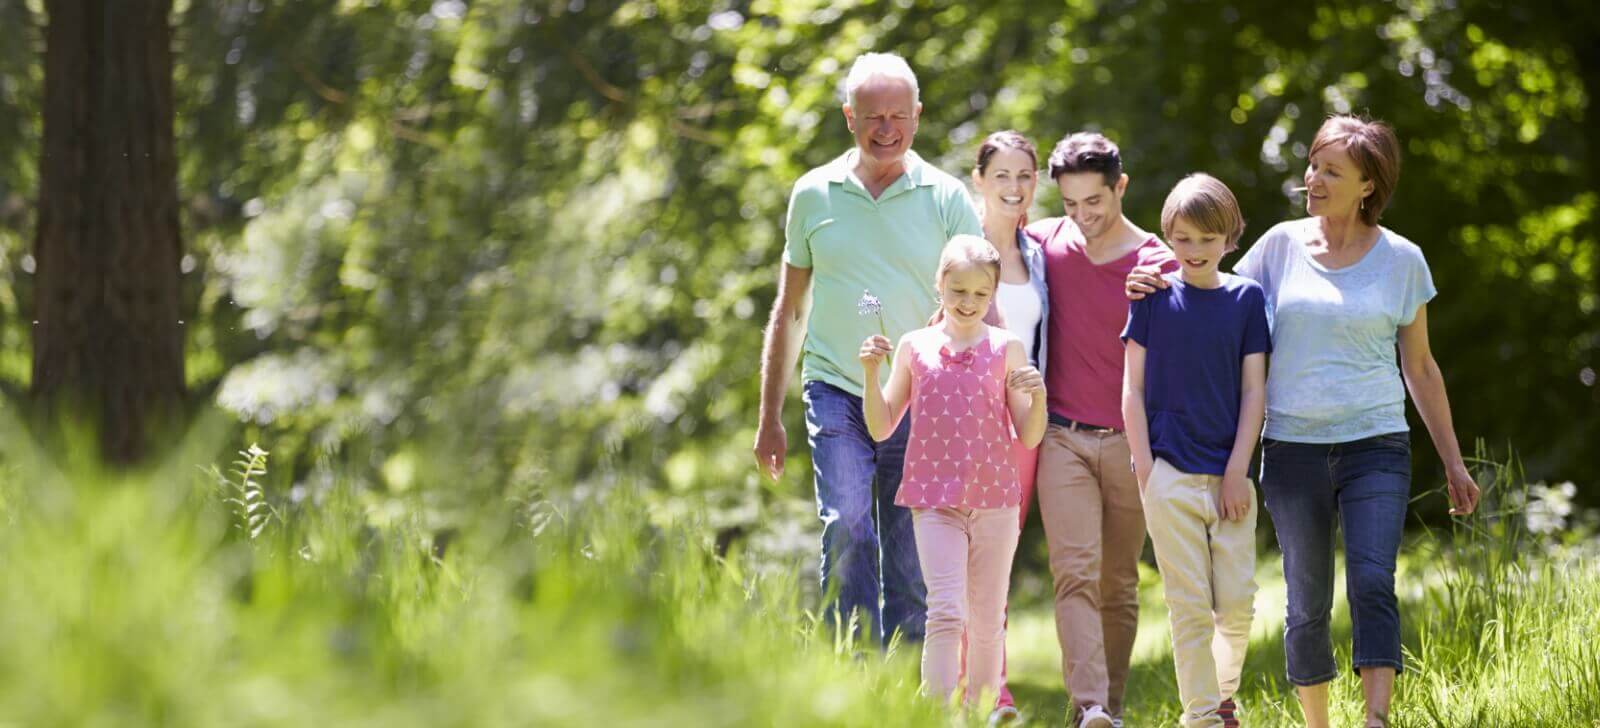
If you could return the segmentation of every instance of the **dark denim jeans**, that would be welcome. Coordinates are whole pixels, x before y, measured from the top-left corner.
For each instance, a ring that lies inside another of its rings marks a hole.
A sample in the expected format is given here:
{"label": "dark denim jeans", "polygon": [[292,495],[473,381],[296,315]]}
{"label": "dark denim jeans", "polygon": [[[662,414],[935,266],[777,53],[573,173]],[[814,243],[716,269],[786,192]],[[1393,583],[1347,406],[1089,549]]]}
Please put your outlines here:
{"label": "dark denim jeans", "polygon": [[1337,444],[1306,444],[1264,439],[1260,483],[1282,552],[1288,595],[1285,641],[1288,680],[1295,685],[1308,686],[1330,681],[1338,674],[1331,646],[1330,626],[1334,587],[1334,525],[1342,526],[1346,559],[1346,586],[1353,631],[1353,668],[1389,667],[1402,671],[1400,619],[1394,585],[1396,563],[1409,497],[1411,473],[1409,435],[1403,431]]}
{"label": "dark denim jeans", "polygon": [[921,641],[926,627],[926,591],[916,551],[911,510],[893,504],[899,486],[910,420],[906,417],[892,437],[881,443],[873,441],[865,425],[861,398],[829,384],[814,380],[805,382],[803,389],[808,440],[811,447],[819,518],[823,521],[821,575],[824,594],[836,580],[837,600],[827,607],[839,610],[845,620],[853,613],[872,624],[873,634],[884,645],[897,629],[906,640]]}

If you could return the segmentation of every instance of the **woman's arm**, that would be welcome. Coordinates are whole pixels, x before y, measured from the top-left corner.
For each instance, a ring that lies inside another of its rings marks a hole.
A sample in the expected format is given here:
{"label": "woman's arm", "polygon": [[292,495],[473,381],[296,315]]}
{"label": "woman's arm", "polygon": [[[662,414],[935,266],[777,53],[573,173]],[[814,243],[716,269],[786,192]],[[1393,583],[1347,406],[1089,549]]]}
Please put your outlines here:
{"label": "woman's arm", "polygon": [[1144,401],[1144,383],[1146,348],[1131,338],[1125,341],[1125,357],[1122,408],[1126,435],[1132,456],[1132,465],[1141,491],[1145,488],[1153,466],[1153,457],[1149,440],[1147,416]]}
{"label": "woman's arm", "polygon": [[1007,376],[1006,381],[1008,405],[1017,430],[1018,438],[1027,449],[1037,447],[1042,440],[1047,424],[1047,401],[1043,378],[1037,369],[1029,364],[1027,356],[1019,339],[1013,337],[1006,343]]}
{"label": "woman's arm", "polygon": [[1452,415],[1442,374],[1431,352],[1427,329],[1426,304],[1419,306],[1412,323],[1399,327],[1398,334],[1402,373],[1408,390],[1421,416],[1446,470],[1452,515],[1465,515],[1473,512],[1478,502],[1480,491],[1464,461],[1454,429]]}
{"label": "woman's arm", "polygon": [[865,376],[863,400],[863,414],[869,433],[874,440],[881,442],[887,440],[897,428],[906,410],[910,396],[911,380],[908,361],[911,349],[903,337],[898,346],[887,385],[881,388],[878,381],[878,367],[888,349],[887,338],[874,335],[863,342],[860,355]]}

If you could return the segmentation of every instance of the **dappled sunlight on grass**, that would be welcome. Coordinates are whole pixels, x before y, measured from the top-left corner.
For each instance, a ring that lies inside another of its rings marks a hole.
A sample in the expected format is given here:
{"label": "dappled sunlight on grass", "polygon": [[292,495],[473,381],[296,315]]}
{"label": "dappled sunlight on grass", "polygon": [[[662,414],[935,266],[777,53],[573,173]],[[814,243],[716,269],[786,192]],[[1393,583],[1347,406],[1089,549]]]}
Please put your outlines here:
{"label": "dappled sunlight on grass", "polygon": [[[1438,555],[1442,549],[1458,558],[1483,544],[1474,540],[1449,548],[1424,536],[1408,540],[1397,575],[1408,671],[1399,678],[1393,715],[1396,725],[1439,726],[1492,725],[1586,725],[1579,718],[1600,719],[1600,649],[1593,640],[1600,629],[1600,562],[1579,557],[1566,564],[1527,558],[1528,567],[1502,573],[1470,571],[1470,563],[1453,565]],[[1250,726],[1303,726],[1293,689],[1284,676],[1283,628],[1286,593],[1280,557],[1269,551],[1258,562],[1256,612],[1239,700]],[[1179,711],[1166,610],[1157,573],[1142,572],[1140,626],[1126,697],[1125,717],[1129,726],[1176,725]],[[1053,614],[1046,605],[1032,605],[1011,614],[1008,647],[1011,687],[1023,712],[1040,720],[1057,721],[1064,715],[1069,698],[1063,687]],[[1359,679],[1350,669],[1350,626],[1342,559],[1338,558],[1333,629],[1334,658],[1341,672],[1330,687],[1333,725],[1358,725],[1363,714]],[[1454,614],[1443,607],[1466,590],[1515,592],[1520,598],[1495,600],[1489,619],[1470,614],[1472,607]],[[1561,699],[1547,699],[1553,690]]]}
{"label": "dappled sunlight on grass", "polygon": [[[430,526],[422,498],[391,498],[381,507],[345,478],[297,501],[272,487],[270,447],[246,450],[234,472],[203,470],[223,428],[201,427],[163,463],[132,474],[113,473],[70,458],[45,458],[0,412],[0,720],[26,725],[432,725],[967,726],[982,724],[986,710],[948,712],[918,694],[919,645],[897,644],[885,654],[816,619],[808,560],[782,570],[763,560],[759,544],[735,543],[719,556],[716,529],[697,509],[652,521],[646,497],[626,485],[561,503],[535,493],[467,511],[449,535]],[[1417,534],[1406,543],[1399,580],[1409,669],[1397,685],[1396,726],[1577,725],[1600,714],[1600,575],[1592,547],[1548,550],[1528,538],[1511,513],[1455,530]],[[1283,676],[1281,561],[1270,551],[1260,557],[1256,620],[1240,700],[1250,725],[1298,725],[1298,708]],[[1059,720],[1066,708],[1052,613],[1045,603],[1015,604],[1008,642],[1011,682],[1020,707],[1043,725]],[[1128,688],[1128,726],[1168,725],[1178,710],[1159,576],[1147,569],[1141,582],[1141,629]],[[1342,673],[1332,686],[1334,724],[1351,725],[1361,712],[1358,680],[1348,673],[1350,628],[1340,580],[1333,639]]]}

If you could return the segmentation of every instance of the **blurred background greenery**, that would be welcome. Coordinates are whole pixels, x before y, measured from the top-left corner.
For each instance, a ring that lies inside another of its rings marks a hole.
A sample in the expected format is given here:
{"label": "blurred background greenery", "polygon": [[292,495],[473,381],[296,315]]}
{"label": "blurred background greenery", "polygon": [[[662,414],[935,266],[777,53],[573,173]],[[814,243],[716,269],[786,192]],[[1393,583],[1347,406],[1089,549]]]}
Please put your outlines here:
{"label": "blurred background greenery", "polygon": [[[107,469],[78,423],[33,420],[41,171],[58,162],[43,155],[47,10],[93,0],[0,0],[0,723],[199,725],[933,725],[940,714],[916,695],[915,649],[868,661],[813,616],[816,525],[798,401],[787,407],[792,467],[780,483],[762,482],[751,466],[761,328],[775,291],[784,207],[793,180],[849,146],[836,87],[852,59],[865,50],[896,50],[920,73],[925,110],[916,149],[961,176],[985,132],[1016,127],[1045,148],[1066,132],[1097,128],[1122,144],[1132,179],[1127,213],[1152,229],[1167,186],[1195,169],[1217,174],[1240,195],[1252,235],[1302,212],[1292,195],[1313,130],[1329,112],[1363,112],[1395,124],[1407,155],[1387,224],[1423,246],[1441,293],[1429,315],[1463,443],[1477,443],[1487,503],[1480,517],[1444,527],[1439,467],[1417,425],[1416,505],[1400,578],[1411,677],[1401,681],[1397,725],[1581,725],[1600,716],[1595,511],[1600,502],[1600,362],[1600,199],[1600,10],[1586,0],[1540,3],[1481,0],[1285,3],[1256,0],[1023,0],[1005,3],[531,0],[171,0],[173,112],[182,233],[181,296],[190,432],[158,443],[142,469]],[[1039,534],[1030,528],[1016,569],[1011,656],[1019,701],[1038,717],[1062,711]],[[1281,575],[1267,555],[1245,700],[1252,724],[1289,726],[1299,721],[1281,676]],[[1176,718],[1155,573],[1145,569],[1145,613],[1130,725]],[[101,32],[141,33],[117,13],[163,0],[104,3]],[[1346,678],[1335,685],[1335,720],[1356,720],[1358,689]],[[228,470],[196,470],[253,441],[262,445]],[[1042,188],[1034,216],[1059,214],[1054,194]]]}
{"label": "blurred background greenery", "polygon": [[[1253,234],[1303,212],[1293,195],[1312,133],[1326,113],[1364,112],[1396,126],[1407,156],[1387,224],[1423,246],[1441,293],[1429,316],[1463,441],[1485,440],[1496,457],[1515,447],[1531,480],[1576,482],[1579,504],[1600,505],[1599,260],[1600,145],[1593,104],[1600,91],[1600,20],[1592,3],[1467,0],[1296,3],[1188,0],[1024,1],[1006,3],[536,0],[176,0],[172,12],[187,382],[194,401],[220,407],[229,442],[261,441],[275,455],[267,496],[296,504],[348,481],[374,522],[417,512],[423,529],[449,533],[482,504],[555,499],[579,508],[628,488],[657,525],[692,517],[760,564],[808,573],[816,532],[798,405],[786,408],[794,466],[780,483],[763,483],[751,465],[761,328],[775,291],[786,193],[797,176],[848,147],[836,86],[859,52],[888,49],[907,56],[921,77],[924,112],[916,149],[961,176],[985,132],[1016,127],[1046,148],[1070,130],[1099,129],[1121,143],[1133,181],[1125,209],[1138,224],[1153,229],[1166,188],[1189,171],[1210,171],[1238,192]],[[0,387],[17,397],[30,388],[35,206],[41,159],[45,2],[0,1]],[[1415,428],[1419,493],[1442,480],[1421,424]],[[1443,498],[1419,501],[1419,522],[1439,522]],[[1044,189],[1034,216],[1059,215],[1059,203]]]}

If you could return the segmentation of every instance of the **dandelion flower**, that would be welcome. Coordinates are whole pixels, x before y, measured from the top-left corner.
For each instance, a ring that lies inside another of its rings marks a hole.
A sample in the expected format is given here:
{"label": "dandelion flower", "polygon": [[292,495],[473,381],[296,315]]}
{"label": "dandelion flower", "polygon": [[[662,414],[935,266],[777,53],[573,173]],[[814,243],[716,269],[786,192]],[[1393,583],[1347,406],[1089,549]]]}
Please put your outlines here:
{"label": "dandelion flower", "polygon": [[[863,316],[876,316],[878,322],[881,335],[888,339],[886,327],[883,319],[881,301],[868,290],[864,290],[862,295],[858,302],[858,315]],[[886,355],[886,361],[892,368],[892,355]]]}

